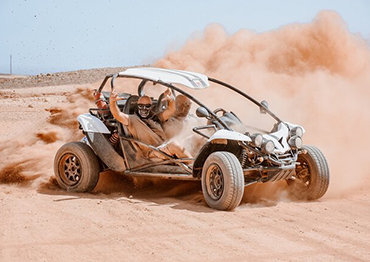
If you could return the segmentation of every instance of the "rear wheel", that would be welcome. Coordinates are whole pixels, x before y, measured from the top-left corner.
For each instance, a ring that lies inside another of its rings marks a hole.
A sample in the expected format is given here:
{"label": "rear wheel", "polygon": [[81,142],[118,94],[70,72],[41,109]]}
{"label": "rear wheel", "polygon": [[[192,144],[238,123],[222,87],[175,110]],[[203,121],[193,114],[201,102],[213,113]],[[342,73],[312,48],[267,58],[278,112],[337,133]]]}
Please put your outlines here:
{"label": "rear wheel", "polygon": [[79,142],[72,142],[64,145],[58,150],[54,160],[54,172],[59,186],[64,189],[71,192],[88,192],[94,189],[98,181],[100,169],[99,162],[93,150],[86,144]]}
{"label": "rear wheel", "polygon": [[242,167],[234,154],[228,152],[221,151],[210,154],[205,163],[202,170],[202,190],[206,203],[212,208],[223,210],[233,210],[240,204],[244,191],[244,179]]}
{"label": "rear wheel", "polygon": [[326,192],[328,188],[329,182],[329,170],[328,165],[326,159],[321,151],[317,147],[313,146],[304,146],[303,148],[308,152],[305,154],[300,154],[297,161],[301,164],[296,168],[295,179],[291,179],[287,180],[290,192],[293,197],[298,199],[313,200],[321,198]]}

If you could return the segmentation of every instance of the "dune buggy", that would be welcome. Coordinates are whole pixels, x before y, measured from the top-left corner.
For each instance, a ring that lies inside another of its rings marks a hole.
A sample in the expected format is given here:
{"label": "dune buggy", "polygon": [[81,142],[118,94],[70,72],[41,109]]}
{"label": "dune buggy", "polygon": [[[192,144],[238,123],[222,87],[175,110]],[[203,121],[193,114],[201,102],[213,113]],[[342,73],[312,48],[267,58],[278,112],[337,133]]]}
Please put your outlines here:
{"label": "dune buggy", "polygon": [[[158,148],[134,139],[123,125],[114,119],[108,108],[91,108],[88,113],[78,116],[80,128],[85,136],[81,141],[68,143],[62,146],[55,155],[54,172],[59,185],[66,190],[74,192],[87,192],[93,190],[98,181],[100,172],[107,169],[131,176],[159,177],[173,179],[200,181],[205,201],[210,207],[221,210],[232,210],[240,204],[244,191],[244,187],[258,182],[263,183],[283,180],[287,181],[289,191],[299,198],[313,200],[322,197],[327,190],[329,182],[329,171],[327,162],[321,151],[313,146],[303,145],[302,138],[305,131],[303,127],[283,121],[270,111],[266,101],[259,102],[240,90],[219,80],[197,73],[185,71],[145,67],[141,68],[130,68],[117,74],[107,75],[97,91],[102,94],[101,100],[109,101],[110,91],[102,91],[110,78],[112,91],[116,78],[132,78],[139,79],[138,94],[119,93],[122,100],[117,102],[119,109],[128,114],[134,114],[139,96],[143,95],[144,86],[150,83],[155,89],[155,85],[161,85],[171,89],[174,94],[182,94],[197,105],[196,117],[204,120],[205,124],[191,128],[195,135],[204,138],[204,143],[192,158],[178,158],[163,152]],[[213,111],[186,90],[203,90],[209,87],[211,82],[234,92],[259,107],[259,111],[272,117],[275,124],[270,132],[238,132],[232,127],[243,124],[237,115],[229,111],[219,108]],[[164,157],[161,161],[135,158],[135,143],[156,151]],[[165,107],[160,98],[152,100],[157,111]]]}

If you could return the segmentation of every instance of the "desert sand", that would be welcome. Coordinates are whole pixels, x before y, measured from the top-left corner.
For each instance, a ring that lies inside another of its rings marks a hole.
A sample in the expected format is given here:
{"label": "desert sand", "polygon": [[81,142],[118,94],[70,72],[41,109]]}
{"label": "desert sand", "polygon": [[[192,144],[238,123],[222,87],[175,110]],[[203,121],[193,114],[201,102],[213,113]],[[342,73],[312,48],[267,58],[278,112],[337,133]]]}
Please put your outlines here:
{"label": "desert sand", "polygon": [[[170,52],[153,66],[198,71],[228,81],[260,98],[268,98],[271,107],[285,119],[306,127],[305,143],[317,145],[328,158],[331,180],[328,192],[322,199],[310,202],[289,200],[283,183],[247,186],[241,205],[232,212],[223,212],[210,209],[204,202],[199,183],[141,179],[133,179],[109,172],[101,173],[98,185],[91,193],[78,194],[62,191],[53,180],[53,158],[61,144],[81,139],[76,117],[94,105],[91,95],[92,90],[98,87],[105,74],[119,71],[123,68],[89,70],[0,80],[0,261],[249,261],[370,261],[370,189],[367,150],[370,145],[368,137],[370,111],[369,107],[370,55],[368,45],[357,36],[350,34],[336,15],[323,13],[311,24],[286,26],[276,31],[260,34],[243,30],[231,36],[218,26],[208,27],[202,37],[190,40],[181,50]],[[203,99],[216,106],[232,97],[214,90]],[[134,92],[134,87],[127,86],[124,91]]]}

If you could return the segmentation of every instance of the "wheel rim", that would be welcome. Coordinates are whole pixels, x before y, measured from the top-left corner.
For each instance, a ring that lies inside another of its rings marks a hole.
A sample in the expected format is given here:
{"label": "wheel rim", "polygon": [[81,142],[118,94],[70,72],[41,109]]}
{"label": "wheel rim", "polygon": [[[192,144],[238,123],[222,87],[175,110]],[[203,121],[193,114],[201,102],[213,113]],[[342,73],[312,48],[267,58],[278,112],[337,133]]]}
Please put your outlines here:
{"label": "wheel rim", "polygon": [[295,178],[297,179],[293,180],[300,186],[305,188],[308,189],[311,183],[311,172],[308,160],[303,157],[300,157],[298,160],[300,164],[296,169],[296,173]]}
{"label": "wheel rim", "polygon": [[208,169],[206,175],[206,186],[208,195],[214,200],[216,200],[220,199],[223,193],[224,189],[224,180],[221,168],[216,164],[212,164]]}
{"label": "wheel rim", "polygon": [[79,158],[75,155],[71,153],[68,153],[64,155],[63,156],[59,162],[59,175],[61,179],[65,184],[69,186],[73,186],[79,183],[81,179],[82,175],[82,171],[80,162]]}

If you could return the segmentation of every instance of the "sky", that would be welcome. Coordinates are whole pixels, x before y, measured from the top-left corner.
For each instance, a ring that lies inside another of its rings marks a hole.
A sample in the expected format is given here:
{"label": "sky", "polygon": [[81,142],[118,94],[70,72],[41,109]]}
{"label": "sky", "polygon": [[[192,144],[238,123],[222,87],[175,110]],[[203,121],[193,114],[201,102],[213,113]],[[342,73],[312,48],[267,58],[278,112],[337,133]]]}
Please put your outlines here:
{"label": "sky", "polygon": [[215,23],[222,25],[228,33],[232,34],[241,29],[248,29],[259,33],[276,29],[286,24],[311,22],[320,10],[333,10],[340,14],[351,32],[359,34],[366,39],[370,40],[370,1],[360,0],[287,0],[283,1],[273,0],[246,1],[238,0],[205,0],[201,1],[191,0],[159,0],[153,1],[105,0],[0,0],[0,73],[8,74],[10,70],[10,55],[12,55],[12,74],[32,74],[60,72],[82,69],[139,65],[152,63],[169,51],[179,49],[190,37],[202,32],[207,25]]}

